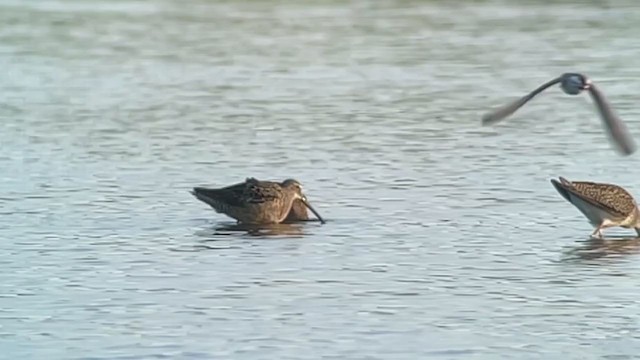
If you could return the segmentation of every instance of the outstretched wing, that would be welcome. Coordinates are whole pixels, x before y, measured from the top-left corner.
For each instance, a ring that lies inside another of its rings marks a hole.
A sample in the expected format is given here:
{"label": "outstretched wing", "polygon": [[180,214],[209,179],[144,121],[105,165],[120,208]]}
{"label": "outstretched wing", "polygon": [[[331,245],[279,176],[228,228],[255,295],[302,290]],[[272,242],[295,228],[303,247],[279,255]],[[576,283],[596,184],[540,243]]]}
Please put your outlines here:
{"label": "outstretched wing", "polygon": [[591,96],[598,108],[606,131],[609,137],[613,142],[618,150],[625,155],[630,155],[636,151],[636,145],[624,122],[616,115],[601,91],[593,83],[589,89]]}

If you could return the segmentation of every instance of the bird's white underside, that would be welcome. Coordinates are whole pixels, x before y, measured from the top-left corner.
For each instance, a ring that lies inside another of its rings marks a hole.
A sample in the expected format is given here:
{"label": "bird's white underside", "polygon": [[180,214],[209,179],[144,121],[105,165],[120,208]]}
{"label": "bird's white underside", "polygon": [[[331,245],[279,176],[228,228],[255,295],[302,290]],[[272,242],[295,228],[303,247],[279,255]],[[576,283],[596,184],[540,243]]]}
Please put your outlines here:
{"label": "bird's white underside", "polygon": [[619,225],[617,226],[626,225],[631,220],[632,214],[623,219],[615,216],[603,209],[597,207],[569,193],[569,197],[570,201],[579,211],[585,215],[593,227],[597,227],[602,225],[606,226]]}

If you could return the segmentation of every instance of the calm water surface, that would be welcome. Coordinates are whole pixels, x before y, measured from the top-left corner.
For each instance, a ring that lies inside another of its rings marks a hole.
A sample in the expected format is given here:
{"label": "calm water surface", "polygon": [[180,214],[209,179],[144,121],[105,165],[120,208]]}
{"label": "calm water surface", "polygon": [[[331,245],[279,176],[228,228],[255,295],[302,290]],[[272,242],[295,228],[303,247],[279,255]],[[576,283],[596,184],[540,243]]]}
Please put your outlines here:
{"label": "calm water surface", "polygon": [[[600,243],[586,240],[592,228],[549,184],[550,177],[616,182],[640,196],[638,154],[621,158],[610,148],[588,96],[568,97],[555,88],[529,104],[511,121],[492,128],[479,127],[480,115],[566,71],[584,71],[598,83],[639,140],[640,10],[634,2],[519,2],[372,1],[301,3],[290,1],[0,1],[0,254],[0,357],[8,359],[426,359],[633,359],[640,353],[640,241],[620,239],[634,231],[613,230],[614,241]],[[329,223],[309,223],[252,234],[227,228],[233,223],[187,193],[192,186],[232,184],[248,176],[276,180],[294,176],[304,184],[309,199]]]}

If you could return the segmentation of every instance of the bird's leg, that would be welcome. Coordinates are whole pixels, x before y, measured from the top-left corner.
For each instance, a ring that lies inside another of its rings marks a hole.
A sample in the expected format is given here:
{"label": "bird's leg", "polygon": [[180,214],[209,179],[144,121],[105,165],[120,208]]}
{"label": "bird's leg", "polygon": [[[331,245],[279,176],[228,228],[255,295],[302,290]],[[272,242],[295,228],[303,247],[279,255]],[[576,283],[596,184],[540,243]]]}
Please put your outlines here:
{"label": "bird's leg", "polygon": [[591,235],[592,238],[601,239],[603,238],[602,233],[602,224],[595,229]]}
{"label": "bird's leg", "polygon": [[592,234],[592,237],[596,235],[597,235],[597,239],[603,239],[603,236],[602,231],[607,228],[615,227],[616,225],[610,222],[606,221],[604,221],[604,222],[597,226],[597,227]]}

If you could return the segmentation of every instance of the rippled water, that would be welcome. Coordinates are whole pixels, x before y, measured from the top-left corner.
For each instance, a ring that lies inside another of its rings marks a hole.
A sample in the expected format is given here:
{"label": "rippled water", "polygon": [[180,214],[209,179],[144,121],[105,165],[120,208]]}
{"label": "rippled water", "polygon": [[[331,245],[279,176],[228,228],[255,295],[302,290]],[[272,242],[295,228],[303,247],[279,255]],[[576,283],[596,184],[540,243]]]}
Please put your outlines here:
{"label": "rippled water", "polygon": [[[617,239],[602,243],[587,240],[592,227],[550,186],[549,177],[615,182],[640,195],[638,156],[620,157],[609,146],[589,99],[549,90],[499,127],[481,128],[478,120],[483,113],[566,71],[584,71],[596,81],[639,140],[640,12],[634,2],[583,3],[402,1],[298,3],[291,1],[4,1],[0,2],[0,180],[0,348],[7,359],[320,359],[470,359],[632,359],[640,352],[639,327],[640,241],[619,239],[635,232],[616,229],[607,233]],[[249,177],[278,180],[293,176],[304,184],[308,198],[329,223],[308,223],[252,234],[228,228],[233,222],[194,199],[187,191],[197,185],[221,186]]]}

